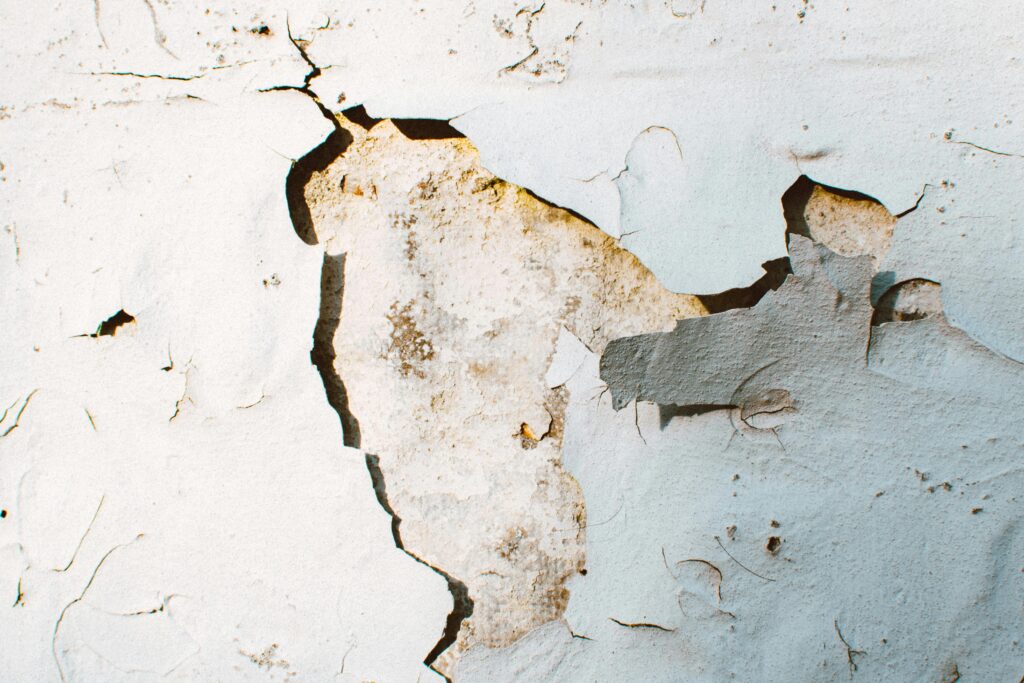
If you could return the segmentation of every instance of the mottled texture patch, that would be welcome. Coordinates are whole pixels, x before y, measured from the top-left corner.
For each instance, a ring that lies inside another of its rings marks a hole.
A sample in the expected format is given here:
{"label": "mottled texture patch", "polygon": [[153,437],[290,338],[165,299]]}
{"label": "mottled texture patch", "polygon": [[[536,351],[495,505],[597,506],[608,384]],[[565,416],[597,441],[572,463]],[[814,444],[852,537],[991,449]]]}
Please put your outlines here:
{"label": "mottled texture patch", "polygon": [[403,376],[414,374],[421,378],[426,377],[422,365],[434,357],[433,345],[418,328],[415,316],[414,302],[409,301],[400,306],[397,302],[392,303],[387,318],[391,327],[386,357],[394,362]]}

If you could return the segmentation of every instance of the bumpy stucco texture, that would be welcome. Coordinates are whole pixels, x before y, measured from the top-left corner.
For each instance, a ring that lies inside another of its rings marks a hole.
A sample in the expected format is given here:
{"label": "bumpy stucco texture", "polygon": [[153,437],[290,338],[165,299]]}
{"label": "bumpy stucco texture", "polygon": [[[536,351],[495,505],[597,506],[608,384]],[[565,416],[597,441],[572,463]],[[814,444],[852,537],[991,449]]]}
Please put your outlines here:
{"label": "bumpy stucco texture", "polygon": [[[982,347],[938,317],[872,326],[868,286],[873,269],[868,258],[843,259],[795,235],[790,242],[794,273],[755,308],[682,321],[675,331],[614,341],[601,358],[580,350],[581,367],[567,385],[574,400],[568,405],[564,465],[585,491],[588,516],[587,574],[570,583],[571,600],[564,621],[539,630],[508,649],[470,652],[460,665],[458,680],[622,680],[642,671],[645,680],[845,681],[849,679],[949,681],[955,671],[978,680],[1015,680],[1020,674],[1023,539],[1019,526],[1019,396],[1024,368]],[[615,413],[615,404],[641,398],[637,433],[633,409]]]}
{"label": "bumpy stucco texture", "polygon": [[497,680],[1018,681],[1024,671],[1024,536],[1021,527],[1024,184],[1024,6],[1012,0],[972,7],[960,2],[577,2],[223,2],[0,0],[0,323],[0,679],[7,681],[493,681]]}

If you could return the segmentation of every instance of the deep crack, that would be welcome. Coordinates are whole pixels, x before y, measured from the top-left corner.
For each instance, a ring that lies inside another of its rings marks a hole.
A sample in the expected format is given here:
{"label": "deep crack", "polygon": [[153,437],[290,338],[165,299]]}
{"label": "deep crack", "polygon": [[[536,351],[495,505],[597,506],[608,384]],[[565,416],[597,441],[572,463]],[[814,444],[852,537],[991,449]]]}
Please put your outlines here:
{"label": "deep crack", "polygon": [[[346,253],[333,256],[325,252],[321,274],[321,290],[320,313],[315,327],[311,361],[321,376],[328,402],[338,415],[342,425],[344,446],[361,449],[361,434],[358,420],[350,409],[346,387],[334,366],[336,356],[333,343],[334,336],[340,324],[343,300]],[[309,96],[334,127],[334,131],[319,145],[294,163],[286,179],[286,194],[293,227],[299,238],[309,245],[317,244],[318,240],[310,209],[304,194],[305,187],[314,174],[324,170],[347,149],[352,140],[351,134],[340,125],[337,120],[307,85],[320,71],[308,58],[300,45],[291,37],[289,28],[289,37],[312,69],[302,88],[292,88]],[[377,455],[365,454],[366,464],[378,503],[392,518],[392,534],[395,545],[412,559],[429,568],[444,578],[453,599],[453,608],[447,619],[442,637],[425,657],[424,664],[439,673],[433,666],[434,661],[457,640],[462,623],[473,613],[473,602],[464,583],[405,549],[400,533],[401,518],[394,512],[386,495],[386,486]],[[437,132],[428,125],[419,126],[417,121],[411,121],[414,128]]]}
{"label": "deep crack", "polygon": [[453,609],[448,617],[442,637],[424,660],[425,664],[433,669],[432,663],[450,646],[456,642],[463,621],[472,615],[474,604],[466,585],[443,570],[426,562],[404,548],[400,533],[401,518],[394,512],[387,497],[385,480],[379,465],[379,459],[377,455],[366,454],[366,464],[372,480],[375,494],[380,505],[392,518],[392,533],[396,546],[418,562],[428,567],[445,578],[453,598]]}

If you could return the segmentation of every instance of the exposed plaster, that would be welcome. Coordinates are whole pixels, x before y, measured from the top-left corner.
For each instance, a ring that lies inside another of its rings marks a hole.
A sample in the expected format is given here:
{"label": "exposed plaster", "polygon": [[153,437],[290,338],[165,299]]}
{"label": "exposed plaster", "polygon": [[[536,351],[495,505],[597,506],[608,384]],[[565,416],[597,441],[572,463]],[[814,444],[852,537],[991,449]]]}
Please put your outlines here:
{"label": "exposed plaster", "polygon": [[0,618],[0,672],[9,680],[467,680],[789,680],[1019,679],[1022,543],[1018,506],[1022,344],[1021,187],[1019,5],[1007,0],[970,13],[957,3],[814,5],[802,0],[750,7],[691,0],[603,5],[573,2],[236,5],[98,1],[84,8],[49,2],[0,7],[0,62],[10,73],[0,105],[0,206],[5,217],[0,398],[0,581],[11,597]]}
{"label": "exposed plaster", "polygon": [[[482,171],[471,144],[457,136],[425,137],[420,123],[361,120],[361,124],[342,117],[338,159],[310,173],[305,194],[317,241],[326,247],[321,323],[314,354],[344,424],[351,426],[345,442],[366,449],[382,503],[406,521],[399,544],[409,553],[444,572],[454,590],[467,591],[453,625],[463,622],[456,648],[446,652],[439,664],[446,671],[459,653],[474,644],[505,645],[533,627],[562,614],[565,581],[581,565],[582,502],[559,465],[566,393],[559,378],[544,375],[558,338],[577,335],[598,350],[613,336],[704,312],[696,298],[670,294],[632,257],[596,228]],[[474,521],[451,525],[452,518]]]}

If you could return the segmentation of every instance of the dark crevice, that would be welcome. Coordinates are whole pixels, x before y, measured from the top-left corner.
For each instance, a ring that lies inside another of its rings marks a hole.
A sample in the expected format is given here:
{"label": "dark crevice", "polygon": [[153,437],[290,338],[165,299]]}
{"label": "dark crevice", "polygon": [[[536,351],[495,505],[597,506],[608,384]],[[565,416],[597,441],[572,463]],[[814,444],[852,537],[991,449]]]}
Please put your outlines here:
{"label": "dark crevice", "polygon": [[95,338],[103,336],[114,336],[121,326],[135,322],[135,318],[122,309],[100,324],[95,333],[89,335],[90,337]]}
{"label": "dark crevice", "polygon": [[391,530],[396,546],[418,562],[428,567],[445,578],[453,598],[453,609],[448,617],[442,637],[423,661],[430,667],[440,654],[456,641],[463,621],[472,615],[474,606],[473,600],[469,595],[467,586],[461,581],[453,577],[443,570],[426,562],[405,549],[400,532],[401,519],[394,511],[387,497],[385,480],[379,464],[379,456],[366,454],[366,464],[372,480],[375,493],[379,504],[392,518]]}
{"label": "dark crevice", "polygon": [[770,291],[777,290],[784,282],[787,276],[792,273],[789,257],[771,260],[761,265],[765,274],[751,285],[747,287],[730,289],[717,294],[697,296],[708,312],[713,314],[741,308],[750,308],[754,306]]}
{"label": "dark crevice", "polygon": [[314,342],[310,360],[318,370],[322,378],[329,403],[338,415],[343,429],[343,442],[346,447],[360,448],[361,440],[359,422],[350,409],[346,387],[334,367],[336,356],[333,339],[340,324],[343,300],[346,253],[334,256],[325,253],[321,273],[321,286],[320,313],[314,331]]}
{"label": "dark crevice", "polygon": [[[395,126],[407,139],[420,141],[425,140],[439,140],[461,138],[465,137],[462,133],[450,125],[449,121],[442,119],[392,118],[391,120]],[[363,104],[343,110],[342,113],[347,119],[368,131],[378,124],[389,119],[380,119],[369,116]]]}
{"label": "dark crevice", "polygon": [[305,187],[314,174],[323,171],[346,150],[353,140],[352,135],[340,125],[333,113],[323,105],[316,93],[310,89],[310,82],[320,74],[321,70],[308,56],[304,48],[305,42],[295,39],[291,33],[290,26],[286,22],[288,38],[310,69],[304,78],[302,87],[283,86],[283,89],[292,89],[304,94],[314,102],[324,117],[330,122],[334,129],[323,142],[294,163],[286,179],[286,196],[290,216],[296,233],[303,242],[309,245],[316,245],[318,241],[308,204],[304,194]]}
{"label": "dark crevice", "polygon": [[547,206],[569,214],[581,221],[603,232],[594,222],[570,208],[559,205],[540,196],[524,186],[522,189],[531,197],[543,204]]}
{"label": "dark crevice", "polygon": [[738,407],[738,406],[727,404],[693,404],[687,405],[665,404],[658,404],[659,414],[659,425],[661,430],[664,430],[674,418],[691,417],[708,413],[719,410],[730,410]]}
{"label": "dark crevice", "polygon": [[908,322],[942,314],[941,285],[934,281],[921,278],[914,278],[890,285],[873,305],[874,309],[871,322],[872,327],[891,322]]}
{"label": "dark crevice", "polygon": [[316,245],[318,241],[309,207],[304,196],[305,187],[314,174],[322,172],[347,149],[353,138],[349,132],[339,126],[333,116],[329,117],[336,127],[334,131],[318,146],[294,163],[286,179],[286,195],[290,216],[297,235],[308,245]]}
{"label": "dark crevice", "polygon": [[[332,255],[325,253],[321,273],[321,290],[320,313],[314,330],[311,360],[321,376],[328,402],[338,415],[342,425],[344,446],[362,448],[360,423],[350,409],[347,390],[334,365],[336,358],[333,341],[341,320],[345,279],[346,254]],[[334,127],[334,131],[318,146],[294,163],[286,179],[286,194],[294,231],[305,244],[316,245],[318,240],[309,205],[305,197],[305,187],[314,174],[323,171],[347,149],[354,139],[307,85],[320,72],[310,61],[299,43],[292,39],[293,43],[313,69],[305,80],[304,87],[294,89],[308,95]],[[456,641],[463,621],[473,613],[473,603],[465,584],[442,570],[424,561],[405,548],[400,535],[401,518],[396,515],[387,498],[385,481],[376,455],[366,454],[365,459],[378,503],[392,518],[392,534],[395,545],[410,557],[443,577],[453,598],[453,610],[449,615],[441,638],[424,659],[424,664],[434,670],[432,665],[439,655]],[[362,124],[348,115],[350,120]],[[346,116],[354,110],[346,110]]]}
{"label": "dark crevice", "polygon": [[784,217],[787,227],[787,232],[811,238],[810,232],[805,218],[804,212],[813,192],[816,183],[806,176],[802,174],[787,191],[783,194],[781,199]]}
{"label": "dark crevice", "polygon": [[609,620],[623,627],[634,629],[653,629],[665,632],[674,632],[676,629],[659,625],[660,624],[641,622],[635,623],[625,622],[609,616]]}
{"label": "dark crevice", "polygon": [[464,138],[463,134],[450,125],[449,121],[438,119],[392,119],[397,129],[406,137],[411,140],[436,140]]}
{"label": "dark crevice", "polygon": [[[304,62],[310,67],[310,71],[304,77],[302,90],[309,91],[309,86],[312,80],[321,74],[321,70],[309,57],[304,48],[308,41],[298,40],[291,34],[290,23],[286,17],[286,29],[289,40],[299,53]],[[320,104],[317,97],[318,106]]]}
{"label": "dark crevice", "polygon": [[[737,288],[711,295],[702,295],[698,297],[710,314],[719,313],[733,309],[754,307],[769,291],[777,290],[792,271],[789,258],[779,258],[762,264],[765,274],[749,287]],[[789,235],[794,234],[814,240],[806,220],[805,211],[815,187],[819,186],[831,193],[849,199],[859,201],[869,201],[878,204],[878,200],[865,194],[821,184],[802,174],[783,195],[781,201],[786,227],[787,244]]]}

